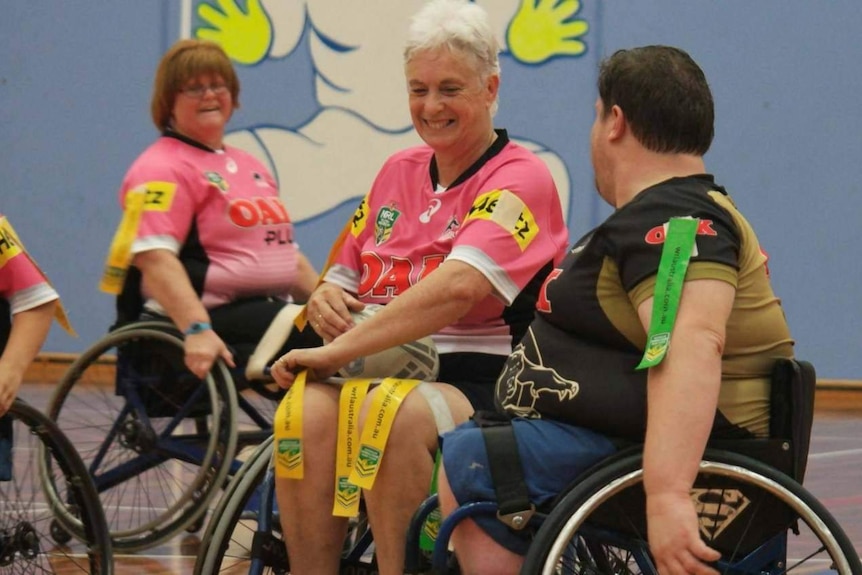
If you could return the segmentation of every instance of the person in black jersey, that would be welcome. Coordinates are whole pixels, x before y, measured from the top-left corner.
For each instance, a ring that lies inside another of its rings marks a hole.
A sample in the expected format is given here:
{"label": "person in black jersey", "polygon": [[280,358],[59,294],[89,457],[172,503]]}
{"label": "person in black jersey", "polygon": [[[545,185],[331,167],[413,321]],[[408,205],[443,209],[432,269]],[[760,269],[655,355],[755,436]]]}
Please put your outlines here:
{"label": "person in black jersey", "polygon": [[[547,502],[588,467],[614,451],[613,438],[644,442],[644,479],[650,547],[661,574],[715,573],[706,563],[719,557],[700,540],[696,513],[689,494],[708,438],[764,437],[769,433],[769,377],[776,359],[793,357],[793,344],[780,302],[771,289],[766,257],[753,231],[728,194],[706,170],[703,158],[714,136],[713,98],[702,70],[685,51],[665,46],[647,46],[617,52],[601,64],[590,151],[599,195],[616,209],[607,220],[578,241],[544,283],[534,321],[506,364],[496,386],[497,409],[516,416],[513,424],[530,496],[537,505]],[[694,245],[666,355],[659,365],[640,370],[655,305],[665,309],[666,298],[656,296],[656,277],[671,218],[697,218]],[[444,436],[439,498],[445,514],[467,501],[495,498],[480,430],[471,422]],[[452,538],[462,569],[470,573],[516,573],[529,544],[529,533],[511,530],[496,518],[463,522]]]}

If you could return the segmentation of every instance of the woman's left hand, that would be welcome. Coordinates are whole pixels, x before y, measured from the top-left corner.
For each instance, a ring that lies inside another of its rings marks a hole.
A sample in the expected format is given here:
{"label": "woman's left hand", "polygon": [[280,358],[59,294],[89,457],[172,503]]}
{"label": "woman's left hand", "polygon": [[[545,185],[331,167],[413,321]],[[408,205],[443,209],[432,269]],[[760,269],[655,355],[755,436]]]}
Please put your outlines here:
{"label": "woman's left hand", "polygon": [[310,298],[306,306],[307,318],[313,330],[326,342],[330,342],[355,325],[351,316],[351,311],[358,311],[364,308],[364,304],[341,288],[333,284],[324,283],[317,288]]}

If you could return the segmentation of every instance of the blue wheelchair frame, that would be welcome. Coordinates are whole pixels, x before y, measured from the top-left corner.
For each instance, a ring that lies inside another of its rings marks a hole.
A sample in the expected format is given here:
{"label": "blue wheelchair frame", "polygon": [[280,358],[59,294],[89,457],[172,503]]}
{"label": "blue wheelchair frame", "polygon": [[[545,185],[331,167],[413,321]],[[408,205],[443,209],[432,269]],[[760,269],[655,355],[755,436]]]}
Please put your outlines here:
{"label": "blue wheelchair frame", "polygon": [[[151,373],[141,369],[122,351],[123,347],[157,343],[173,348],[182,359],[182,336],[170,322],[154,320],[134,322],[116,329],[81,355],[65,374],[49,406],[49,416],[61,426],[70,424],[64,417],[63,408],[75,393],[75,383],[91,363],[95,361],[108,349],[117,348],[115,395],[122,403],[112,424],[96,449],[83,456],[98,492],[102,494],[168,461],[180,461],[199,468],[194,478],[188,482],[188,493],[171,505],[158,519],[129,530],[116,529],[111,532],[115,549],[135,551],[150,547],[168,539],[180,530],[195,531],[201,527],[209,503],[217,492],[241,468],[241,461],[234,460],[238,450],[264,441],[272,432],[272,421],[261,413],[243,394],[237,392],[237,385],[249,386],[263,399],[276,401],[279,394],[271,394],[260,385],[247,383],[239,370],[231,370],[219,360],[204,380],[198,380],[180,364],[170,375],[170,385],[164,385],[165,372]],[[169,397],[155,395],[160,386],[180,389],[187,393]],[[254,429],[238,429],[237,416],[240,412],[246,415]],[[117,463],[112,456],[112,450],[121,449],[129,456]],[[182,425],[189,420],[194,422],[194,432],[182,431]]]}

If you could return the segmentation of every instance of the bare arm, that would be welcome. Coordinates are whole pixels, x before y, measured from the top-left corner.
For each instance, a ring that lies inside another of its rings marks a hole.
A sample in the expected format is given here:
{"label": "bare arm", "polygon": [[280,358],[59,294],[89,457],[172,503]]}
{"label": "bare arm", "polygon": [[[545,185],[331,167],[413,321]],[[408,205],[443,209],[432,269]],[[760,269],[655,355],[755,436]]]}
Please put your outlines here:
{"label": "bare arm", "polygon": [[[719,555],[700,540],[695,510],[689,496],[715,416],[721,380],[721,360],[725,339],[725,327],[733,305],[735,290],[730,284],[716,280],[696,280],[684,284],[681,301],[669,351],[663,362],[650,370],[648,377],[648,420],[644,458],[644,484],[647,496],[647,510],[650,547],[662,575],[681,573],[709,574],[715,572],[700,561],[715,561]],[[652,298],[640,305],[638,311],[643,326],[648,330],[653,304]]]}
{"label": "bare arm", "polygon": [[0,357],[0,415],[4,415],[15,399],[23,379],[24,373],[39,351],[49,331],[57,301],[53,300],[31,309],[15,314],[12,319],[12,327],[7,344]]}
{"label": "bare arm", "polygon": [[[180,261],[172,252],[162,249],[155,249],[136,254],[132,262],[142,273],[144,289],[163,307],[170,318],[180,330],[184,331],[194,322],[210,323],[210,317],[193,288],[186,272]],[[203,377],[208,373],[217,357],[222,357],[229,365],[234,366],[232,355],[226,345],[212,329],[185,338],[185,364],[197,377]]]}
{"label": "bare arm", "polygon": [[468,264],[455,260],[447,261],[421,281],[397,297],[374,316],[343,333],[326,346],[312,349],[290,351],[280,362],[275,376],[283,386],[292,382],[292,376],[285,371],[300,366],[313,367],[318,375],[330,375],[357,357],[364,356],[432,334],[460,319],[492,291],[492,286],[485,276]]}

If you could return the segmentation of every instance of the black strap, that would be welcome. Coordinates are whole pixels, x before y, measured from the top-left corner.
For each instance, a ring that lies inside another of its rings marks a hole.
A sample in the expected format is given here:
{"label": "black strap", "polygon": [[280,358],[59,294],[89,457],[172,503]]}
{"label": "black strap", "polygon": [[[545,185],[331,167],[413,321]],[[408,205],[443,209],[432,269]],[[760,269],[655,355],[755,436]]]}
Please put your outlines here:
{"label": "black strap", "polygon": [[494,486],[498,504],[498,519],[514,529],[519,530],[526,526],[530,518],[535,513],[535,506],[531,503],[525,479],[510,416],[493,412],[479,411],[472,417],[482,433],[488,457],[491,476]]}
{"label": "black strap", "polygon": [[13,464],[13,447],[14,443],[13,434],[13,422],[12,415],[7,413],[0,417],[0,481],[9,481],[12,479]]}

